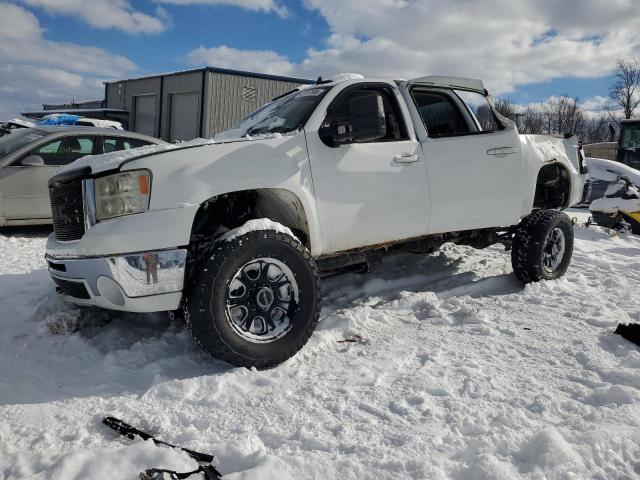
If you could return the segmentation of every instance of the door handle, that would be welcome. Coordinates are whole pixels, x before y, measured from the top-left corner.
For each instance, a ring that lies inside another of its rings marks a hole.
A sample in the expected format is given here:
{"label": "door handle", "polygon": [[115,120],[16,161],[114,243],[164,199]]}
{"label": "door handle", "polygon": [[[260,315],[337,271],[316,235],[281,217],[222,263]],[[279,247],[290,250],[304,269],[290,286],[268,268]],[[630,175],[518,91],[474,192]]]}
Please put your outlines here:
{"label": "door handle", "polygon": [[517,148],[513,147],[496,147],[498,148],[494,148],[487,150],[487,154],[492,155],[499,156],[503,156],[517,153]]}
{"label": "door handle", "polygon": [[416,154],[406,153],[402,153],[400,154],[396,154],[393,159],[395,163],[403,164],[410,163],[415,163],[419,161],[419,156]]}

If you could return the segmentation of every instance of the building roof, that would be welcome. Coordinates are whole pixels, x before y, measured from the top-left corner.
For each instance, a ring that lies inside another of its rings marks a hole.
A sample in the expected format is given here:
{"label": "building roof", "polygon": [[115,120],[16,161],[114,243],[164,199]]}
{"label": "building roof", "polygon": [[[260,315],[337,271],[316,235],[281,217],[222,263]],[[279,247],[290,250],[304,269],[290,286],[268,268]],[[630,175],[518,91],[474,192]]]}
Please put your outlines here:
{"label": "building roof", "polygon": [[28,118],[39,119],[47,115],[62,114],[72,114],[91,118],[102,119],[110,119],[109,116],[128,115],[129,112],[126,110],[109,108],[89,109],[73,109],[46,110],[26,112],[21,112],[22,115]]}
{"label": "building roof", "polygon": [[186,74],[195,73],[206,71],[216,73],[231,75],[264,79],[303,84],[314,84],[314,80],[305,79],[294,77],[282,76],[237,70],[214,67],[203,67],[195,69],[169,72],[144,76],[134,77],[118,80],[104,82],[105,85],[134,80],[148,79]]}

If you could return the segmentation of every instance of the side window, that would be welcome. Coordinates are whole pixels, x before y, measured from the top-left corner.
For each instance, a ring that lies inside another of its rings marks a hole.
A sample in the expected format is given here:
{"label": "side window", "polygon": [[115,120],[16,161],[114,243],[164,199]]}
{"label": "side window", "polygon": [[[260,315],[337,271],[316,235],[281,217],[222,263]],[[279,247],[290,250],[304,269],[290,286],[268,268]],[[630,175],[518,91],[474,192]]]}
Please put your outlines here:
{"label": "side window", "polygon": [[458,108],[450,97],[444,93],[440,92],[424,90],[415,88],[412,93],[415,103],[430,137],[443,137],[472,132],[460,112]]}
{"label": "side window", "polygon": [[369,87],[350,90],[343,95],[338,96],[331,105],[328,110],[328,114],[323,123],[323,126],[330,126],[345,120],[351,116],[350,109],[353,101],[365,96],[369,96],[373,94],[381,96],[384,108],[386,123],[386,136],[373,142],[381,142],[398,141],[408,139],[408,135],[401,111],[397,102],[390,91],[383,87],[379,88],[373,88]]}
{"label": "side window", "polygon": [[462,91],[456,90],[455,92],[465,104],[469,110],[474,116],[478,123],[482,132],[492,132],[502,130],[503,126],[498,121],[486,97],[480,93],[467,91]]}
{"label": "side window", "polygon": [[118,137],[104,137],[103,142],[103,152],[106,153],[123,150],[128,150],[136,148],[143,146],[150,145],[150,142],[132,138]]}
{"label": "side window", "polygon": [[62,139],[56,140],[33,150],[25,156],[37,155],[43,159],[45,166],[61,166],[69,164],[81,157],[92,154],[95,142],[93,137],[63,137]]}

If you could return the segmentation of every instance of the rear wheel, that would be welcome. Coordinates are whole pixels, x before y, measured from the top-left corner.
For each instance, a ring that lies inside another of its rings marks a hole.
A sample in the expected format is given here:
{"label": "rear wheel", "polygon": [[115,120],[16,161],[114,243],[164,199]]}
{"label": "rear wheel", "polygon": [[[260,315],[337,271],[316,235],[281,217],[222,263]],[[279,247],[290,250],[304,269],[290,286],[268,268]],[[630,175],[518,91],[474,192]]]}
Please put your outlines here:
{"label": "rear wheel", "polygon": [[223,241],[214,246],[212,256],[201,265],[192,285],[185,293],[182,314],[194,337],[203,349],[215,357],[237,366],[268,368],[276,365],[291,357],[305,344],[315,328],[319,317],[321,302],[319,275],[314,261],[305,247],[288,235],[269,230],[253,231],[229,241]]}
{"label": "rear wheel", "polygon": [[572,257],[574,238],[572,222],[566,214],[553,210],[541,210],[533,213],[521,221],[517,228],[514,236],[511,257],[514,273],[524,283],[536,282],[545,279],[555,279],[561,277],[566,272]]}

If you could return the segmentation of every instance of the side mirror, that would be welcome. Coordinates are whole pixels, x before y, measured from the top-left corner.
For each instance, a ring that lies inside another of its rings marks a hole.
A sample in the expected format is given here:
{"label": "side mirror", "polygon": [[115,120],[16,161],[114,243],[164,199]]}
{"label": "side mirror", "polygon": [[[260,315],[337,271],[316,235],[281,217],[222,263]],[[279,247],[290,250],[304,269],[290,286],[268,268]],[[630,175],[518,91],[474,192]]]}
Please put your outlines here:
{"label": "side mirror", "polygon": [[22,166],[44,166],[44,161],[42,157],[38,155],[30,155],[22,160],[21,163]]}
{"label": "side mirror", "polygon": [[386,119],[382,95],[372,92],[371,94],[353,99],[350,104],[352,135],[355,142],[369,142],[386,137]]}
{"label": "side mirror", "polygon": [[386,137],[386,119],[383,100],[381,95],[372,91],[370,94],[352,99],[349,103],[350,116],[344,117],[321,128],[319,132],[320,136],[324,143],[330,146],[336,146],[351,143],[362,143],[369,142]]}

